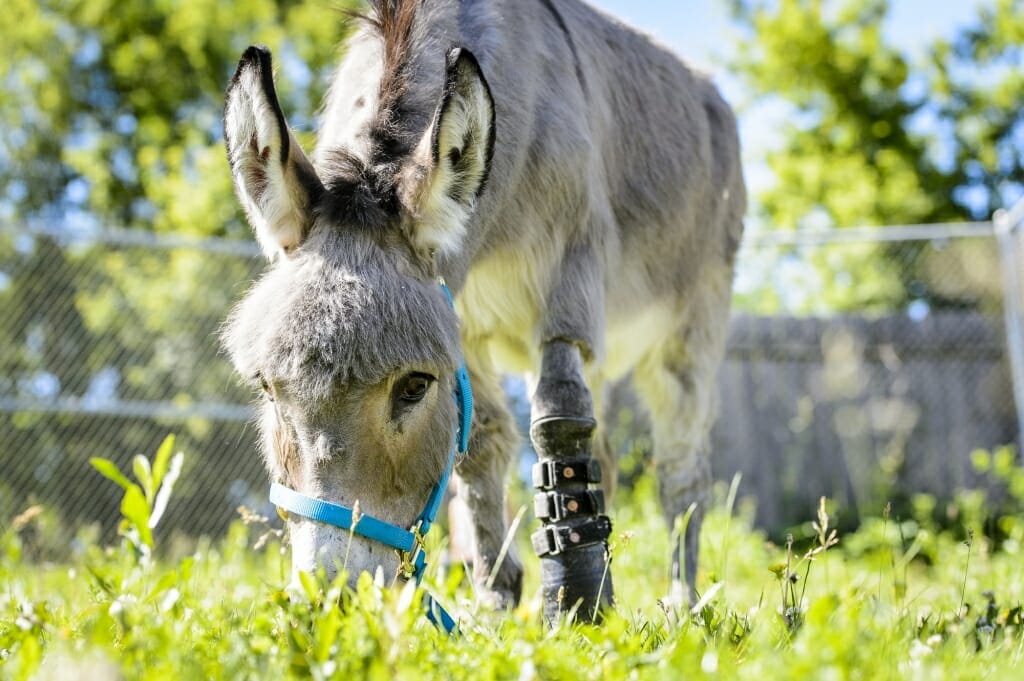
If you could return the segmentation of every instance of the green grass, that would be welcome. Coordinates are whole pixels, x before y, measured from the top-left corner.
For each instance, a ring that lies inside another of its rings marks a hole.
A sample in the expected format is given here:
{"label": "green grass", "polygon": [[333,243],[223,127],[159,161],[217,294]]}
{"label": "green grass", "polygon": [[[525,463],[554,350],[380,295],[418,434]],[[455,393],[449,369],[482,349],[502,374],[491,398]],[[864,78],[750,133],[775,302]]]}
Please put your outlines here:
{"label": "green grass", "polygon": [[[967,495],[949,509],[955,519],[946,530],[936,529],[924,497],[916,520],[872,519],[809,562],[800,558],[821,543],[810,523],[797,529],[791,551],[752,529],[752,506],[741,502],[735,513],[726,513],[726,491],[704,526],[699,586],[709,598],[695,614],[665,611],[657,599],[667,592],[668,537],[661,524],[651,478],[643,477],[633,491],[618,498],[613,551],[617,604],[602,626],[542,625],[536,560],[520,547],[528,572],[524,603],[511,614],[477,610],[460,566],[444,571],[433,561],[426,584],[461,621],[462,636],[446,637],[422,618],[417,591],[378,589],[366,575],[341,611],[336,604],[341,588],[290,600],[281,591],[287,577],[287,554],[259,522],[237,523],[224,540],[188,547],[161,546],[160,531],[155,532],[155,558],[126,521],[123,546],[100,548],[85,530],[71,546],[72,558],[62,563],[34,562],[35,544],[44,540],[47,515],[19,519],[0,539],[0,677],[7,679],[286,679],[572,679],[778,678],[851,679],[1018,679],[1024,664],[1021,604],[1024,600],[1024,517],[1009,515],[999,519],[999,549],[984,533],[980,497]],[[160,483],[151,480],[145,491],[154,500]]]}

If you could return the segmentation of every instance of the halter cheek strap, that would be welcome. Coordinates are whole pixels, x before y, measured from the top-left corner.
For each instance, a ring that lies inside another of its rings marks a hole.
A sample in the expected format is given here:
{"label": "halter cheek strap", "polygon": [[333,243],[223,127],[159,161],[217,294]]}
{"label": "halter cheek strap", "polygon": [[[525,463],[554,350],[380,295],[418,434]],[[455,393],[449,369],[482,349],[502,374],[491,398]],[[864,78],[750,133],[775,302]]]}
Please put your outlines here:
{"label": "halter cheek strap", "polygon": [[[270,500],[284,517],[289,513],[337,527],[396,549],[399,553],[401,561],[399,572],[406,579],[415,578],[417,585],[421,580],[426,565],[423,538],[432,527],[453,469],[456,453],[467,452],[472,419],[473,401],[472,390],[464,359],[456,372],[454,394],[458,415],[455,437],[443,474],[431,490],[424,507],[413,526],[407,530],[364,513],[355,514],[354,509],[302,494],[276,482],[271,485]],[[428,619],[449,633],[456,629],[455,622],[445,610],[427,594],[425,598]],[[447,285],[441,279],[440,286],[454,310],[454,303]]]}

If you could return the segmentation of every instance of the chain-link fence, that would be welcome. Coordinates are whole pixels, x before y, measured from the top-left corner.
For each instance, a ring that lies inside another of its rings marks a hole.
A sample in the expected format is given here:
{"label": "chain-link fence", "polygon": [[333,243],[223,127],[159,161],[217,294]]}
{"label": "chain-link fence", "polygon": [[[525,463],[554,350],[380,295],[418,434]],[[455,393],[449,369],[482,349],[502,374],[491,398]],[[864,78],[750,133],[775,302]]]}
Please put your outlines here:
{"label": "chain-link fence", "polygon": [[[990,223],[750,236],[741,253],[728,357],[720,377],[722,416],[712,438],[716,476],[727,479],[740,470],[745,492],[758,496],[759,522],[772,529],[805,517],[819,495],[830,495],[852,509],[869,507],[881,496],[926,491],[941,495],[977,481],[970,468],[970,451],[1014,441],[1018,430],[1005,320],[1014,318],[1019,300],[1004,306],[1008,260]],[[238,504],[265,504],[266,479],[259,456],[249,400],[219,349],[218,330],[229,308],[264,266],[253,245],[116,231],[85,235],[21,228],[0,231],[0,528],[32,502],[55,510],[68,528],[96,521],[110,534],[116,524],[121,491],[91,470],[90,457],[110,458],[126,470],[136,453],[152,454],[167,433],[176,433],[187,464],[164,524],[191,535],[220,533],[235,516]]]}
{"label": "chain-link fence", "polygon": [[220,350],[217,333],[229,308],[263,267],[254,247],[222,241],[194,241],[128,232],[109,232],[91,237],[75,237],[40,230],[0,233],[0,454],[0,526],[31,502],[58,510],[68,527],[99,520],[109,535],[119,516],[120,490],[99,476],[88,463],[91,457],[109,458],[128,471],[135,453],[151,455],[168,432],[176,434],[179,448],[188,454],[165,524],[195,534],[221,532],[234,515],[236,505],[261,498],[266,488],[247,402],[253,397],[241,388]]}

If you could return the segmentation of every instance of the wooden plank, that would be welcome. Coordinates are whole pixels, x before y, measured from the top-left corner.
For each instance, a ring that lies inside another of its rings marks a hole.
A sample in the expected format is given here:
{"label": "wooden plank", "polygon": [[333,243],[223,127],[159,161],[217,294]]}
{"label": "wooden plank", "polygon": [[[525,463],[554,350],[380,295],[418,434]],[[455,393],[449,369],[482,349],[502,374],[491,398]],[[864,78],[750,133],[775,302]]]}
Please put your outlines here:
{"label": "wooden plank", "polygon": [[[893,453],[891,448],[906,446],[897,495],[928,492],[949,500],[957,487],[978,482],[968,458],[975,447],[991,448],[1011,439],[1015,430],[1011,388],[1005,377],[1005,349],[1001,319],[976,313],[943,312],[917,322],[902,315],[871,318],[852,316],[818,319],[737,317],[731,326],[726,362],[719,378],[727,419],[720,419],[713,433],[714,469],[720,479],[729,479],[736,469],[744,472],[743,492],[757,495],[759,524],[772,530],[794,520],[794,512],[812,511],[819,495],[871,504],[859,511],[874,514],[880,512],[872,495],[879,464]],[[801,400],[810,399],[811,419],[806,423],[799,422]],[[837,419],[848,419],[853,424],[845,434],[837,431]],[[823,351],[823,343],[841,343],[833,350]]]}

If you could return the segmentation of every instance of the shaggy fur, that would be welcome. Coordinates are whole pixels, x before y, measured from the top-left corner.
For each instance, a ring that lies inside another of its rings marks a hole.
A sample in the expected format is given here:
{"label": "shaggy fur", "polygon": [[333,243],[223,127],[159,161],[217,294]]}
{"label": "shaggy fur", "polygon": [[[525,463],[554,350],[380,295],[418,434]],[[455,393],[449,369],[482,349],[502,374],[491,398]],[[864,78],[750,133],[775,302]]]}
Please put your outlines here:
{"label": "shaggy fur", "polygon": [[[735,254],[741,237],[745,200],[734,117],[709,80],[647,37],[577,0],[375,0],[370,20],[352,36],[328,96],[311,167],[285,126],[261,60],[244,57],[229,92],[224,126],[237,189],[265,251],[285,253],[242,303],[226,329],[227,348],[243,377],[264,376],[276,405],[266,421],[277,419],[294,443],[270,456],[273,476],[291,475],[273,462],[286,450],[299,459],[303,489],[409,523],[423,499],[423,471],[434,471],[449,445],[454,416],[447,396],[459,341],[479,387],[479,424],[468,459],[459,466],[458,490],[472,510],[479,585],[497,568],[490,593],[498,604],[516,601],[522,572],[515,558],[493,567],[505,530],[502,483],[515,447],[497,377],[502,370],[537,374],[545,347],[564,342],[578,349],[582,376],[568,377],[591,393],[598,411],[608,384],[632,373],[652,419],[662,505],[668,523],[695,501],[700,505],[690,524],[685,578],[693,587],[697,535],[709,485],[707,435],[715,412],[714,375],[722,357]],[[301,522],[294,525],[296,569],[331,562],[348,551],[347,538]],[[394,417],[396,391],[410,371],[438,378],[422,404]],[[393,568],[395,559],[354,541],[349,569]],[[442,274],[456,293],[461,330],[433,281]],[[383,448],[360,469],[353,464],[355,447]],[[682,569],[677,565],[675,590],[682,594]]]}
{"label": "shaggy fur", "polygon": [[297,399],[311,404],[328,399],[330,392],[353,382],[374,385],[409,364],[434,366],[438,371],[453,372],[460,357],[456,318],[434,282],[408,277],[399,296],[389,292],[400,273],[382,248],[356,237],[326,229],[317,231],[297,256],[271,269],[251,290],[230,316],[225,344],[241,375],[250,378],[260,376],[270,383],[287,384]]}

